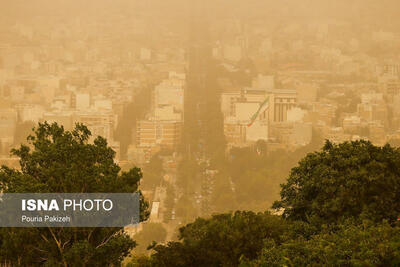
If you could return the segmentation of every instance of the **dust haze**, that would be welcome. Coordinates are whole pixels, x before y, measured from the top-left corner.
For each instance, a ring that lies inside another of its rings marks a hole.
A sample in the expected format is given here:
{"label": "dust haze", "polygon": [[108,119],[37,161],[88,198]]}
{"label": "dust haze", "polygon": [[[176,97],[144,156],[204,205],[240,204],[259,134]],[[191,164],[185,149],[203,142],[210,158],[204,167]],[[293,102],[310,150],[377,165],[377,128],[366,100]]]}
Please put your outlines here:
{"label": "dust haze", "polygon": [[235,210],[264,211],[279,197],[280,184],[284,183],[290,171],[306,154],[320,149],[326,139],[334,143],[364,139],[380,146],[389,143],[394,146],[400,146],[400,2],[396,0],[314,0],[296,1],[228,0],[206,1],[182,0],[34,0],[0,0],[0,164],[18,168],[18,158],[10,156],[10,150],[26,143],[26,138],[40,122],[56,122],[71,131],[76,123],[86,124],[94,137],[102,135],[116,152],[115,160],[125,170],[137,165],[143,172],[141,189],[150,204],[151,212],[149,220],[131,231],[141,243],[135,253],[148,253],[145,248],[154,240],[164,242],[176,239],[176,229],[198,217]]}

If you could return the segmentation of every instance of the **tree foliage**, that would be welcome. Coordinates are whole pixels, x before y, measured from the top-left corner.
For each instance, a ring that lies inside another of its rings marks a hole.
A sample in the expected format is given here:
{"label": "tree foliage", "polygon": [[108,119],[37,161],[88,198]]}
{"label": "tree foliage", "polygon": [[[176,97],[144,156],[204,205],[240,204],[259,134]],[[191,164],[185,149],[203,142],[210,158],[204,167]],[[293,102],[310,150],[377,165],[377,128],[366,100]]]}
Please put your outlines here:
{"label": "tree foliage", "polygon": [[329,229],[325,230],[309,239],[302,237],[291,239],[282,244],[277,244],[272,240],[265,240],[265,244],[260,257],[256,260],[251,262],[243,260],[241,265],[248,266],[354,266],[398,266],[400,263],[400,228],[392,226],[386,223],[375,225],[369,223],[361,224],[346,223],[341,225],[335,230]]}
{"label": "tree foliage", "polygon": [[298,166],[293,168],[286,184],[282,185],[281,200],[275,203],[274,208],[284,208],[284,217],[292,219],[308,221],[312,218],[327,223],[332,223],[344,217],[348,218],[352,217],[373,220],[377,222],[387,219],[392,222],[396,220],[400,212],[400,150],[389,145],[382,147],[375,146],[368,141],[345,142],[337,145],[327,141],[323,147],[322,151],[308,154],[305,158],[300,161]]}
{"label": "tree foliage", "polygon": [[158,242],[156,243],[164,242],[167,235],[166,229],[165,229],[161,223],[145,223],[142,230],[133,237],[138,245],[133,251],[133,253],[137,255],[140,254],[147,254],[148,250],[146,249],[154,242]]}
{"label": "tree foliage", "polygon": [[245,257],[249,259],[256,259],[258,252],[263,248],[263,238],[271,238],[278,241],[284,232],[285,224],[278,216],[274,216],[267,213],[239,212],[216,215],[209,219],[198,218],[192,223],[181,228],[179,237],[182,242],[169,242],[166,246],[162,245],[158,245],[152,249],[156,250],[152,257],[152,265],[157,266],[237,266],[241,257]]}
{"label": "tree foliage", "polygon": [[[399,150],[390,146],[378,147],[367,141],[356,141],[337,145],[327,142],[321,151],[309,154],[299,162],[298,166],[292,169],[286,184],[282,185],[281,200],[275,203],[275,208],[284,209],[283,216],[241,211],[235,213],[215,215],[208,219],[200,218],[180,229],[180,240],[163,245],[156,245],[150,258],[141,260],[140,266],[320,266],[396,266],[400,264],[400,228],[396,220],[399,213],[400,179],[398,169],[400,165]],[[257,165],[262,165],[261,159],[268,156],[262,150],[256,148],[257,154],[252,153],[251,148],[233,150],[234,161],[251,167],[246,171],[257,179],[257,174],[260,169]],[[258,192],[259,188],[247,189],[243,185],[245,191]],[[239,175],[231,177],[240,180]],[[251,157],[250,162],[246,161],[246,157]],[[237,172],[243,171],[238,167]],[[240,155],[243,151],[246,156]]]}
{"label": "tree foliage", "polygon": [[[121,172],[120,168],[114,161],[115,152],[108,146],[106,140],[98,136],[91,145],[88,141],[91,134],[85,125],[77,124],[73,131],[65,131],[63,127],[56,124],[43,123],[38,125],[33,134],[28,137],[28,145],[23,145],[18,149],[12,150],[12,154],[20,158],[20,170],[7,168],[3,165],[0,169],[0,190],[6,193],[60,193],[139,192],[138,187],[142,174],[139,168],[133,168],[125,172]],[[119,264],[134,246],[135,242],[128,237],[121,228],[2,228],[0,232],[0,257],[6,264],[28,266],[36,265],[59,266],[93,266]],[[141,220],[148,218],[148,205],[141,195]]]}

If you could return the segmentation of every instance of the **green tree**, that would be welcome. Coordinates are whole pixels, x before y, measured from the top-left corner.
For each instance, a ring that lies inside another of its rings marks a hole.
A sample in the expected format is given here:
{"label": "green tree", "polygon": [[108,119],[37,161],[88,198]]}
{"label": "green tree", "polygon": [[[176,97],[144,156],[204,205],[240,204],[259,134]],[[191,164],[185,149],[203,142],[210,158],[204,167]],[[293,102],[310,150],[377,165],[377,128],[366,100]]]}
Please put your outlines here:
{"label": "green tree", "polygon": [[332,223],[343,217],[363,218],[378,221],[385,219],[395,221],[400,213],[400,150],[389,145],[382,147],[373,146],[369,141],[347,142],[336,145],[327,140],[321,152],[310,153],[300,161],[298,166],[292,169],[286,184],[282,184],[281,200],[274,203],[274,208],[278,209],[283,208],[285,218],[308,221],[312,219],[327,223]]}
{"label": "green tree", "polygon": [[[84,193],[107,192],[139,192],[138,187],[142,174],[139,168],[133,168],[126,172],[121,172],[119,167],[114,161],[115,152],[108,146],[106,140],[101,137],[97,137],[92,144],[87,143],[91,134],[85,125],[77,124],[73,131],[65,131],[63,127],[56,124],[43,123],[38,125],[33,134],[27,138],[29,145],[21,145],[19,149],[12,150],[12,154],[20,158],[20,170],[7,168],[3,165],[0,169],[0,191],[7,193]],[[55,266],[83,266],[118,265],[134,246],[135,242],[128,237],[121,228],[2,228],[0,232],[0,257],[6,264],[24,266],[40,265]],[[140,200],[141,208],[141,220],[148,218],[148,205],[141,196]]]}
{"label": "green tree", "polygon": [[259,267],[264,266],[399,266],[400,262],[400,227],[393,227],[386,223],[376,225],[368,223],[360,224],[345,223],[335,230],[328,229],[308,239],[301,237],[291,239],[281,244],[277,244],[271,240],[265,240],[265,246],[259,258],[252,262],[245,260],[242,261],[242,266],[255,266]]}
{"label": "green tree", "polygon": [[149,256],[141,254],[142,255],[132,255],[129,260],[124,266],[129,267],[151,267],[151,262]]}
{"label": "green tree", "polygon": [[[165,245],[155,245],[151,257],[142,261],[144,266],[305,266],[391,266],[400,264],[400,250],[399,225],[395,221],[399,212],[398,200],[399,194],[399,182],[400,150],[389,146],[377,147],[366,141],[344,142],[338,145],[327,142],[321,151],[308,154],[292,171],[286,184],[282,185],[282,200],[274,204],[275,208],[284,208],[284,216],[271,215],[267,213],[259,213],[240,211],[230,214],[215,215],[208,219],[200,218],[179,229],[179,242],[170,242]],[[261,166],[261,160],[270,159],[274,165],[282,160],[282,156],[276,157],[261,153],[256,157],[249,147],[245,154],[254,158],[255,162],[247,162],[238,149],[234,160],[248,164],[253,169],[245,173],[254,173],[244,179],[249,181],[250,189],[237,181],[236,186],[249,192],[257,193],[262,184],[257,182],[263,177],[256,173],[266,171]],[[215,188],[227,188],[227,184],[223,177],[216,179]],[[290,160],[300,155],[305,150],[298,150]],[[251,181],[252,175],[257,183]]]}
{"label": "green tree", "polygon": [[279,243],[286,226],[285,222],[278,217],[265,213],[241,212],[238,211],[233,214],[225,214],[215,215],[208,219],[198,218],[192,223],[180,228],[180,236],[181,242],[170,242],[166,245],[158,245],[153,248],[155,251],[151,259],[153,266],[237,266],[241,257],[252,259],[256,259],[263,246],[263,239],[270,238]]}
{"label": "green tree", "polygon": [[134,254],[147,254],[148,250],[146,249],[154,242],[158,243],[166,241],[165,240],[167,235],[167,231],[166,230],[161,223],[145,223],[144,222],[142,231],[135,235],[134,238],[138,245],[133,251]]}

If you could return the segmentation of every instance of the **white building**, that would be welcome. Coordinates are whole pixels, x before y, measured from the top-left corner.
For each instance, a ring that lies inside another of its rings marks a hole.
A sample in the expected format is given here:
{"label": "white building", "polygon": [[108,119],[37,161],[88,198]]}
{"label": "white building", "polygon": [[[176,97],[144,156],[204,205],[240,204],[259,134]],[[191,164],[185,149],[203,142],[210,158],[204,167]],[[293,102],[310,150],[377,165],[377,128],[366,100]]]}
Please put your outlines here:
{"label": "white building", "polygon": [[85,110],[89,108],[90,106],[90,95],[87,93],[77,93],[76,96],[76,109],[79,110]]}
{"label": "white building", "polygon": [[22,122],[31,121],[35,123],[38,123],[43,117],[45,111],[44,106],[27,104],[17,105],[18,114],[19,116],[19,120]]}
{"label": "white building", "polygon": [[185,79],[185,75],[174,72],[169,72],[169,78],[164,80],[158,85],[154,89],[154,99],[153,104],[155,108],[157,107],[169,105],[173,107],[177,112],[183,112],[184,93]]}

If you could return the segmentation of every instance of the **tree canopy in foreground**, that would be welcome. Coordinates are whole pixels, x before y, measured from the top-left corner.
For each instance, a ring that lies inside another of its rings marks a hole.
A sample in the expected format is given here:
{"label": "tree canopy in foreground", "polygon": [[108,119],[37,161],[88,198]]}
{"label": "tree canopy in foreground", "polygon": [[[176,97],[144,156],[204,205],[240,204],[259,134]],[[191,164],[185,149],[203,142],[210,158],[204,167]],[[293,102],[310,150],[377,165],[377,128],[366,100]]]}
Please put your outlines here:
{"label": "tree canopy in foreground", "polygon": [[274,203],[274,208],[284,208],[283,216],[290,219],[307,221],[313,219],[327,223],[331,223],[344,218],[351,217],[371,220],[379,222],[384,219],[394,222],[400,214],[400,149],[386,145],[382,147],[375,146],[369,141],[360,140],[353,142],[345,142],[341,144],[333,144],[327,140],[321,152],[310,153],[300,161],[298,166],[292,169],[286,184],[282,185],[281,200]]}
{"label": "tree canopy in foreground", "polygon": [[387,145],[383,147],[375,146],[367,141],[346,142],[336,145],[327,141],[321,151],[308,154],[292,171],[286,183],[282,185],[281,200],[275,203],[274,208],[283,209],[283,216],[273,215],[266,213],[243,212],[215,215],[207,219],[200,218],[180,229],[180,241],[153,246],[153,254],[149,257],[139,257],[131,262],[132,266],[298,266],[398,266],[400,262],[400,229],[397,218],[400,213],[400,150]]}
{"label": "tree canopy in foreground", "polygon": [[[101,137],[95,138],[93,143],[88,142],[91,134],[87,127],[79,124],[71,131],[66,131],[63,127],[56,124],[42,123],[34,131],[34,135],[28,137],[28,144],[12,151],[13,155],[20,157],[21,170],[7,168],[3,165],[0,169],[0,190],[6,193],[58,193],[138,192],[139,182],[142,176],[140,169],[134,168],[122,173],[120,168],[114,161],[115,152],[108,146],[106,140]],[[7,264],[13,266],[32,266],[36,265],[57,266],[93,266],[118,265],[134,246],[135,242],[128,237],[121,228],[1,228],[0,233],[0,254],[1,264]],[[141,221],[148,217],[148,205],[141,196]]]}

